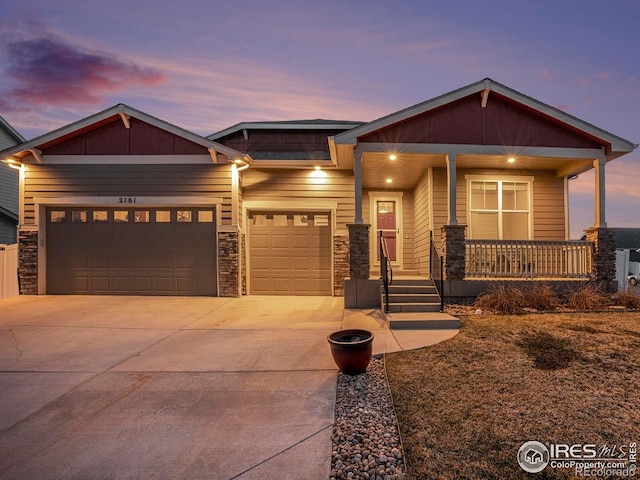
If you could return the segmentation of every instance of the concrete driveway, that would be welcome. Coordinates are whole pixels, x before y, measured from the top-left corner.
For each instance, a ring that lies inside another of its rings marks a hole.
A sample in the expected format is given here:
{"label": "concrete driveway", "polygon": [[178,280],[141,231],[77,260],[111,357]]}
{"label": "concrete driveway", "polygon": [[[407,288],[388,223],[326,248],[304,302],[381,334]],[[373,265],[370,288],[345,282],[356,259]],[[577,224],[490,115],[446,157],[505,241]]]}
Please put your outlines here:
{"label": "concrete driveway", "polygon": [[390,332],[375,311],[344,311],[342,297],[269,297],[251,296],[239,298],[177,297],[26,296],[0,300],[0,479],[139,479],[268,479],[327,478],[329,473],[336,378],[336,369],[325,337],[340,328],[367,328],[375,332],[374,353],[417,347],[450,338],[456,331],[427,332]]}

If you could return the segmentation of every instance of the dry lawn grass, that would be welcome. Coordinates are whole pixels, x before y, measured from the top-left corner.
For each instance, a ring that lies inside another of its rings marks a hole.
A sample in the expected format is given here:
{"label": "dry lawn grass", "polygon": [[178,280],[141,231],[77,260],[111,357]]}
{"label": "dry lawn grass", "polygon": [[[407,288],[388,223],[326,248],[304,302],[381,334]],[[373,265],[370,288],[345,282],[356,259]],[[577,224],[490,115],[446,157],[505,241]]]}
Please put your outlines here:
{"label": "dry lawn grass", "polygon": [[420,350],[387,355],[388,375],[402,436],[409,479],[436,479],[573,478],[572,471],[547,468],[534,476],[521,470],[516,461],[517,451],[524,442],[532,440],[555,443],[587,443],[618,445],[640,440],[640,312],[608,313],[540,314],[517,316],[476,315],[461,318],[463,325],[459,334],[449,341]]}

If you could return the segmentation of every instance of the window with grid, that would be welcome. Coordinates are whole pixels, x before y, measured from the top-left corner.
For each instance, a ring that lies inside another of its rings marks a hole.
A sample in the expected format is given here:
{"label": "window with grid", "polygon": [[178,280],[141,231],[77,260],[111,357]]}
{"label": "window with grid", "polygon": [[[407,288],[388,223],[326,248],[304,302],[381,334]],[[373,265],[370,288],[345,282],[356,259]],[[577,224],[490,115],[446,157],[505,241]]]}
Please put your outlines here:
{"label": "window with grid", "polygon": [[471,239],[531,240],[531,181],[483,180],[469,180],[469,235]]}

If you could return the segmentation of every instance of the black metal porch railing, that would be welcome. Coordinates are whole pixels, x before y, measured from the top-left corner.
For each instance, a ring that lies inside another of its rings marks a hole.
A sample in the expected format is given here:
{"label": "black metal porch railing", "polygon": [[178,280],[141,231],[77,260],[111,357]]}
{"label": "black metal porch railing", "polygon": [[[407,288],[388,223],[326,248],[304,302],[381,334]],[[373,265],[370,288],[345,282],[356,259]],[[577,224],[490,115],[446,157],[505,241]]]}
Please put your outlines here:
{"label": "black metal porch railing", "polygon": [[389,313],[389,286],[393,280],[393,273],[389,255],[387,243],[382,231],[379,231],[379,246],[380,268],[380,273],[383,285],[385,302],[384,303],[384,309],[385,313]]}
{"label": "black metal porch railing", "polygon": [[440,298],[440,311],[444,311],[444,297],[443,266],[442,257],[438,254],[433,237],[433,231],[430,231],[430,254],[429,258],[430,266],[430,274],[431,278],[434,282]]}

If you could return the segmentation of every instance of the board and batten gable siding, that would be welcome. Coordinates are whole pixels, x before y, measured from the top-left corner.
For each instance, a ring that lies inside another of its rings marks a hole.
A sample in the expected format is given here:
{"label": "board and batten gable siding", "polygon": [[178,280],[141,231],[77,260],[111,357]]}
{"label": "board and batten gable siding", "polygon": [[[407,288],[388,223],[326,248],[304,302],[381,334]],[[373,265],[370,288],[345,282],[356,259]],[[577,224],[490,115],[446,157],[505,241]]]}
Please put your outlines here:
{"label": "board and batten gable siding", "polygon": [[[383,193],[387,192],[396,194],[402,192],[402,212],[403,216],[402,220],[403,232],[403,270],[414,270],[414,193],[410,190],[371,190],[363,190],[363,220],[365,224],[370,224],[373,230],[373,225],[371,217],[371,208],[372,202],[370,193]],[[375,232],[371,231],[369,235],[377,235]],[[372,259],[376,257],[372,254]]]}
{"label": "board and batten gable siding", "polygon": [[273,152],[329,152],[328,137],[342,132],[344,130],[270,130],[250,129],[247,133],[247,138],[245,139],[243,132],[239,131],[216,140],[225,145],[231,148],[245,152],[260,152],[264,151]]}
{"label": "board and batten gable siding", "polygon": [[243,200],[255,202],[286,201],[290,210],[295,211],[296,205],[302,202],[333,202],[337,203],[336,222],[336,233],[347,233],[347,224],[354,223],[355,204],[352,172],[340,170],[322,170],[328,174],[327,182],[323,185],[311,184],[310,179],[311,169],[260,169],[252,167],[243,172]]}
{"label": "board and batten gable siding", "polygon": [[[459,224],[467,225],[467,186],[466,175],[489,175],[498,180],[505,176],[513,177],[514,176],[533,177],[533,225],[532,240],[553,240],[562,241],[566,239],[565,223],[566,225],[565,211],[564,180],[556,176],[555,171],[528,170],[515,172],[483,169],[457,169],[456,211]],[[441,227],[447,223],[447,195],[446,168],[433,168],[433,197],[434,235],[438,241]]]}
{"label": "board and batten gable siding", "polygon": [[186,165],[97,165],[93,164],[73,165],[39,165],[31,164],[26,166],[25,177],[25,213],[24,224],[35,224],[34,198],[49,197],[98,196],[205,196],[222,198],[222,225],[231,224],[231,165],[190,164]]}
{"label": "board and batten gable siding", "polygon": [[133,117],[129,118],[130,128],[126,128],[117,115],[87,132],[67,138],[61,138],[42,146],[43,155],[166,155],[209,155],[207,149],[184,138],[166,131],[160,128]]}

